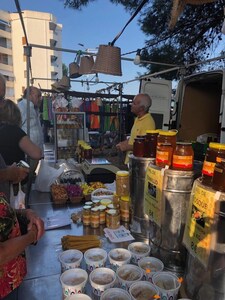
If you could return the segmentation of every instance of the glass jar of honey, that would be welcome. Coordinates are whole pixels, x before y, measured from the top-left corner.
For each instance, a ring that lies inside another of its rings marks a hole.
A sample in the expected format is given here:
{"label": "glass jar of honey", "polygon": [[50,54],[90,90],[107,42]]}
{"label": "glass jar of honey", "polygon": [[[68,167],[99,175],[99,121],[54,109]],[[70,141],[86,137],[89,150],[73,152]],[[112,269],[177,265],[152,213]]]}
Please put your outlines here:
{"label": "glass jar of honey", "polygon": [[119,212],[115,209],[109,209],[108,211],[107,209],[106,216],[106,224],[107,228],[114,229],[115,229],[119,228],[120,224],[120,216]]}
{"label": "glass jar of honey", "polygon": [[194,153],[192,146],[192,143],[182,142],[177,142],[176,145],[176,147],[173,153],[172,164],[172,169],[177,170],[179,170],[188,171],[193,169]]}
{"label": "glass jar of honey", "polygon": [[133,155],[137,157],[144,157],[144,153],[145,141],[145,137],[137,137],[134,139],[133,148]]}
{"label": "glass jar of honey", "polygon": [[91,206],[86,205],[84,206],[83,207],[82,217],[83,219],[83,225],[88,226],[90,225],[91,219]]}
{"label": "glass jar of honey", "polygon": [[159,131],[160,130],[147,130],[146,133],[145,143],[144,150],[144,157],[150,158],[154,158],[156,157],[157,139]]}
{"label": "glass jar of honey", "polygon": [[116,176],[116,193],[119,197],[124,196],[128,196],[130,192],[129,183],[129,172],[124,170],[120,170],[122,171],[117,171]]}
{"label": "glass jar of honey", "polygon": [[128,222],[129,222],[130,218],[130,200],[128,196],[122,196],[120,200],[120,215],[121,221]]}
{"label": "glass jar of honey", "polygon": [[212,188],[218,191],[225,192],[225,158],[221,158],[220,162],[217,162],[214,168],[214,172],[212,180]]}
{"label": "glass jar of honey", "polygon": [[99,221],[100,225],[105,224],[106,222],[106,207],[104,205],[100,205],[99,207],[98,205],[99,213]]}
{"label": "glass jar of honey", "polygon": [[172,161],[172,157],[173,149],[171,144],[169,143],[163,143],[157,146],[156,157],[156,165],[163,168],[166,166],[171,166]]}
{"label": "glass jar of honey", "polygon": [[93,207],[95,208],[91,208],[91,220],[90,224],[92,228],[98,228],[100,224],[100,218],[99,220],[100,215],[99,212],[99,208],[97,207]]}
{"label": "glass jar of honey", "polygon": [[166,143],[170,143],[173,149],[177,148],[176,147],[176,140],[177,130],[163,131],[165,130],[159,130],[159,133],[157,139],[157,146],[160,146],[163,142],[163,144]]}
{"label": "glass jar of honey", "polygon": [[225,158],[225,144],[215,143],[210,143],[208,148],[207,149],[204,162],[203,164],[202,173],[202,183],[208,186],[212,186],[212,180],[214,173],[214,169],[217,162],[221,162],[220,161],[221,158]]}

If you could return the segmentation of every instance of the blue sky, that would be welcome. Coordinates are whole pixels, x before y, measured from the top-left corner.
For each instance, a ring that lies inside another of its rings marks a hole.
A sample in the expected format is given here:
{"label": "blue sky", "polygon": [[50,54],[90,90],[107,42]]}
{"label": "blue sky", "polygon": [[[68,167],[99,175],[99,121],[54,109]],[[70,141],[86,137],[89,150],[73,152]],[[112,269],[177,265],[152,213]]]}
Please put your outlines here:
{"label": "blue sky", "polygon": [[[32,10],[52,13],[57,18],[57,22],[63,24],[62,39],[62,48],[78,50],[86,50],[77,44],[82,43],[87,48],[93,49],[102,44],[108,44],[121,30],[129,19],[131,15],[126,12],[123,6],[119,5],[118,6],[111,4],[109,0],[98,0],[85,7],[80,11],[64,8],[62,0],[19,0],[20,6],[22,10]],[[138,25],[138,15],[127,27],[115,44],[117,46],[121,48],[121,53],[126,53],[144,47],[144,42],[146,37],[141,31]],[[114,76],[99,74],[100,81],[119,82],[125,82],[134,79],[137,75],[146,71],[146,69],[133,64],[133,62],[122,61],[122,70],[123,76]],[[138,93],[140,82],[137,81],[124,85],[124,94],[134,94]],[[12,12],[16,11],[14,0],[0,0],[0,9]],[[74,54],[63,53],[63,62],[67,65],[74,60]],[[78,91],[87,91],[86,85],[83,86],[79,83],[73,83],[72,89]],[[99,89],[107,87],[104,85],[99,84],[90,87],[90,91],[94,92]],[[126,56],[134,59],[136,53]],[[86,76],[78,78],[86,80]],[[94,75],[89,75],[90,79]]]}

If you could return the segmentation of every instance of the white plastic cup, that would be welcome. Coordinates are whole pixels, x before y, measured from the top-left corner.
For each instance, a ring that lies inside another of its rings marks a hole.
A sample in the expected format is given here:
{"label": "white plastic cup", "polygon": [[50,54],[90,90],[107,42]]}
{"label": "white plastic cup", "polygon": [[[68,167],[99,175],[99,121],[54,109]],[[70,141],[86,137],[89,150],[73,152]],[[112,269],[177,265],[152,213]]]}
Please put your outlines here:
{"label": "white plastic cup", "polygon": [[151,250],[149,245],[143,242],[134,242],[128,245],[128,249],[131,253],[132,257],[131,258],[131,262],[135,264],[138,264],[138,261],[142,258],[148,256],[149,256],[150,250]]}
{"label": "white plastic cup", "polygon": [[104,249],[98,248],[94,248],[87,250],[84,254],[84,258],[86,265],[86,270],[90,272],[97,268],[104,267],[107,259],[107,253]]}
{"label": "white plastic cup", "polygon": [[131,300],[131,298],[130,294],[126,291],[122,289],[118,288],[111,288],[103,292],[100,298],[100,300],[119,299],[122,300]]}
{"label": "white plastic cup", "polygon": [[129,264],[131,259],[131,254],[129,250],[122,248],[117,248],[110,250],[110,252],[108,254],[109,261],[112,268],[115,272],[121,265],[128,264]]}
{"label": "white plastic cup", "polygon": [[59,254],[59,260],[61,264],[61,269],[62,273],[67,270],[75,268],[79,268],[82,260],[83,258],[83,254],[81,251],[73,249],[68,250],[64,251],[63,252]]}
{"label": "white plastic cup", "polygon": [[163,271],[164,267],[164,265],[162,261],[154,257],[142,257],[138,262],[138,266],[143,269],[144,272],[143,279],[144,280],[148,281],[152,283],[152,279],[153,275],[157,272],[159,272]]}
{"label": "white plastic cup", "polygon": [[71,295],[64,300],[92,300],[88,295],[84,294],[74,294],[72,295]]}
{"label": "white plastic cup", "polygon": [[141,280],[143,276],[143,270],[137,266],[131,264],[127,264],[119,267],[116,272],[118,279],[119,287],[127,291],[129,290],[129,288],[134,282],[141,281]]}
{"label": "white plastic cup", "polygon": [[152,278],[153,283],[158,289],[160,293],[160,297],[163,299],[168,300],[177,300],[178,293],[180,288],[181,284],[178,277],[174,274],[170,272],[158,272],[154,274]]}
{"label": "white plastic cup", "polygon": [[82,269],[78,268],[74,269],[71,269],[67,270],[61,274],[60,279],[60,281],[62,286],[63,294],[63,299],[73,294],[83,293],[85,289],[85,285],[86,285],[88,279],[88,275],[86,271]]}
{"label": "white plastic cup", "polygon": [[114,286],[117,278],[115,272],[112,270],[108,268],[97,268],[90,273],[89,280],[92,287],[93,294],[99,297],[104,291]]}
{"label": "white plastic cup", "polygon": [[146,281],[141,281],[133,283],[130,287],[129,290],[129,291],[132,300],[136,300],[140,298],[141,296],[141,299],[155,299],[156,294],[158,296],[159,296],[159,292],[157,288],[151,283]]}

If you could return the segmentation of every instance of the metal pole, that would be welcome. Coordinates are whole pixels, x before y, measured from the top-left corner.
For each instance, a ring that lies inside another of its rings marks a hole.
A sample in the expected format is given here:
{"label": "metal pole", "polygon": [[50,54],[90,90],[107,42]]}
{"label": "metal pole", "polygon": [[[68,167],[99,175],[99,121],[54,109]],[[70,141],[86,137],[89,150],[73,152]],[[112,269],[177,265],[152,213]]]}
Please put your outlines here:
{"label": "metal pole", "polygon": [[29,101],[30,95],[30,71],[29,73],[30,67],[30,57],[32,56],[31,51],[32,53],[32,48],[29,46],[24,46],[24,54],[26,57],[27,76],[27,94],[26,98],[27,104],[27,134],[30,138],[30,99]]}

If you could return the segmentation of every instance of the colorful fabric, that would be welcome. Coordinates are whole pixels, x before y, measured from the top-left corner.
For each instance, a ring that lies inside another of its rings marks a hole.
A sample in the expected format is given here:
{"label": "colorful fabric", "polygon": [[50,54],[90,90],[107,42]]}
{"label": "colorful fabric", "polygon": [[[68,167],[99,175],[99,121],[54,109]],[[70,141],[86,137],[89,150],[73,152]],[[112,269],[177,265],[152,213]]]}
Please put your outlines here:
{"label": "colorful fabric", "polygon": [[[100,119],[99,115],[91,114],[90,119],[90,128],[93,129],[99,129],[100,127]],[[91,104],[91,112],[98,112],[99,114],[99,106],[98,106],[96,101],[92,101]]]}
{"label": "colorful fabric", "polygon": [[[9,293],[20,285],[27,272],[26,267],[25,253],[23,253],[18,256],[7,263],[2,265],[0,261],[0,299],[7,296]],[[17,237],[21,235],[19,224],[14,210],[10,207],[3,195],[4,194],[0,194],[0,242],[4,242],[7,240]]]}

